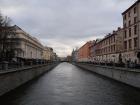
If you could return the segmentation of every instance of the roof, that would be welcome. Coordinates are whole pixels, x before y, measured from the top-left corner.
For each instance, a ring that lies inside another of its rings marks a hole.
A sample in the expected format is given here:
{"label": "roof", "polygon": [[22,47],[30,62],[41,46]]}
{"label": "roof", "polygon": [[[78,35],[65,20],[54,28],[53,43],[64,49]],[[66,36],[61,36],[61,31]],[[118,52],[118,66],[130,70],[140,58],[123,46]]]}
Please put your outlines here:
{"label": "roof", "polygon": [[98,42],[94,43],[97,44],[111,37],[116,35],[117,34],[114,33],[106,35],[102,40],[101,38]]}
{"label": "roof", "polygon": [[23,29],[16,25],[12,26],[12,28],[14,28],[16,30],[20,30],[26,34],[23,35],[25,35],[29,38],[36,43],[37,43],[43,47],[43,46],[40,41],[36,38],[30,35],[23,30]]}
{"label": "roof", "polygon": [[90,41],[86,42],[82,47],[78,48],[81,49],[88,44],[94,43],[92,42],[94,41]]}
{"label": "roof", "polygon": [[123,15],[136,5],[136,4],[140,2],[140,0],[137,0],[135,3],[122,13],[122,15]]}
{"label": "roof", "polygon": [[115,31],[115,30],[111,33],[107,34],[104,38],[100,39],[98,39],[95,41],[95,45],[111,37],[117,35],[117,32],[123,29],[121,27],[117,27],[119,28]]}

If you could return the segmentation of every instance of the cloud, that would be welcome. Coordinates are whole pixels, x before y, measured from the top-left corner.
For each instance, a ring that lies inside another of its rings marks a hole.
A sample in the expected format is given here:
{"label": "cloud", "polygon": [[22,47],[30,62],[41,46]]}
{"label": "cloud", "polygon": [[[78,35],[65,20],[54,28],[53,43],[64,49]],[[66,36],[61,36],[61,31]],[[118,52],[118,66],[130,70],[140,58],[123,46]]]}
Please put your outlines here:
{"label": "cloud", "polygon": [[42,1],[36,0],[0,0],[0,8],[3,14],[10,16],[16,25],[17,24],[18,25],[32,35],[40,39],[44,45],[51,46],[54,48],[57,53],[61,56],[66,56],[66,55],[71,53],[71,50],[75,47],[79,47],[83,44],[88,40],[92,40],[99,37],[103,37],[106,34],[111,32],[117,28],[117,27],[122,26],[122,18],[121,13],[131,5],[134,3],[134,0],[40,0]]}

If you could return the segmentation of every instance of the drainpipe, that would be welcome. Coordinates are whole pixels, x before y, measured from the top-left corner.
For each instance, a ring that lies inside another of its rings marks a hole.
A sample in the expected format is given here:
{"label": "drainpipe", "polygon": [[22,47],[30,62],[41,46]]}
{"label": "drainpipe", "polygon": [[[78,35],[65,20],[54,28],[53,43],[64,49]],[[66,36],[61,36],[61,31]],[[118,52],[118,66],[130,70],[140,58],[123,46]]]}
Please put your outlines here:
{"label": "drainpipe", "polygon": [[[138,54],[140,47],[140,35],[139,37],[140,33],[140,25],[139,27],[140,23],[139,24],[140,20],[140,16],[139,11],[140,13],[139,9],[139,5],[140,6],[139,1],[136,5],[137,9],[138,16],[137,14],[138,20],[137,19],[138,23],[138,26],[137,24],[138,28],[138,43],[137,54]],[[138,62],[140,63],[140,58],[138,58]]]}

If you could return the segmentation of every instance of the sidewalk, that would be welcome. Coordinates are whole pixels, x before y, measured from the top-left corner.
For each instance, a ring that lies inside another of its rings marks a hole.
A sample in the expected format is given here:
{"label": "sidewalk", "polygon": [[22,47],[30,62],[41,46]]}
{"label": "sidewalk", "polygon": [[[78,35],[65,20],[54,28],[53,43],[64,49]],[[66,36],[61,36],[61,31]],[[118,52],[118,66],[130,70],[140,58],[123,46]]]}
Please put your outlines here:
{"label": "sidewalk", "polygon": [[0,70],[0,74],[13,72],[16,71],[24,70],[36,67],[38,67],[46,65],[47,66],[49,64],[43,64],[39,65],[26,66],[15,68],[8,69],[6,70]]}
{"label": "sidewalk", "polygon": [[109,66],[105,65],[107,66],[101,65],[90,64],[84,63],[80,63],[78,64],[83,64],[91,66],[99,67],[111,69],[121,70],[126,71],[139,72],[140,74],[140,69],[131,68],[119,67],[113,66]]}

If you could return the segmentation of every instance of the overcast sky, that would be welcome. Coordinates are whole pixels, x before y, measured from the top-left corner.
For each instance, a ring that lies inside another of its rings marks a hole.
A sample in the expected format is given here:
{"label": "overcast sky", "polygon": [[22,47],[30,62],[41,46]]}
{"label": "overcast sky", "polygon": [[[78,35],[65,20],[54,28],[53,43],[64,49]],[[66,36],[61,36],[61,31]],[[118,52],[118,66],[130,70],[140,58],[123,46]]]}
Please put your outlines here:
{"label": "overcast sky", "polygon": [[72,49],[78,47],[79,47],[87,41],[96,39],[97,38],[101,38],[106,34],[112,32],[112,31],[117,29],[117,27],[121,26],[122,28],[122,18],[121,13],[125,10],[137,0],[0,0],[0,9],[3,14],[9,16],[13,21],[13,23],[17,25],[31,35],[39,39],[42,43],[44,45],[48,46],[53,47],[55,52],[60,56],[66,56],[71,53]]}

